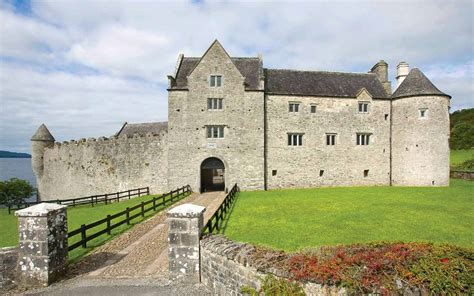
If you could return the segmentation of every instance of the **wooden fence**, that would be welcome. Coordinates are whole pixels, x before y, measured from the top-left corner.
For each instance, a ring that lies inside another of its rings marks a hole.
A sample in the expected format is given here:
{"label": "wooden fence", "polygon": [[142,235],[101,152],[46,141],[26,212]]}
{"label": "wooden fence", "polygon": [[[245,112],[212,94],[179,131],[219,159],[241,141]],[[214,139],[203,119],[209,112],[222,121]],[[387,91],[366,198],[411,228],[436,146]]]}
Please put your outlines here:
{"label": "wooden fence", "polygon": [[219,207],[213,215],[208,221],[203,231],[210,234],[214,232],[214,230],[219,230],[219,229],[235,199],[240,191],[240,190],[237,184],[235,184],[225,198]]}
{"label": "wooden fence", "polygon": [[61,205],[74,206],[79,205],[90,204],[94,207],[94,204],[102,203],[117,202],[125,198],[129,199],[136,196],[149,195],[150,193],[149,187],[140,188],[134,189],[118,192],[99,195],[94,195],[85,197],[75,198],[71,199],[39,201],[35,202],[25,202],[20,204],[14,205],[8,205],[8,213],[10,214],[12,210],[16,210],[24,208],[41,203],[56,203]]}
{"label": "wooden fence", "polygon": [[[81,240],[69,246],[68,251],[73,250],[81,246],[86,249],[87,245],[87,242],[104,234],[111,235],[111,231],[121,225],[125,224],[129,225],[130,221],[140,216],[144,217],[146,213],[152,210],[154,211],[161,206],[171,205],[185,195],[192,192],[190,186],[186,185],[177,189],[156,197],[150,200],[129,208],[128,207],[123,211],[112,215],[108,215],[103,219],[94,222],[89,224],[84,224],[80,227],[68,233],[68,239],[78,235],[81,235]],[[106,227],[93,233],[86,233],[91,229],[95,228],[102,225]],[[119,221],[111,221],[120,217],[124,217]]]}

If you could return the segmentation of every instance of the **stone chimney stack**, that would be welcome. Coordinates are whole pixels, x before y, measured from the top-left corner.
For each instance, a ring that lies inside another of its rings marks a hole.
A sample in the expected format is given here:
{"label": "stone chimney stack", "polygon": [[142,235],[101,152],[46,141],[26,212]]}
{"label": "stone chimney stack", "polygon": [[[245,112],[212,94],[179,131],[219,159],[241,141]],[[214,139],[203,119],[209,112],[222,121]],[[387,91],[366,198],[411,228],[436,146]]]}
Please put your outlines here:
{"label": "stone chimney stack", "polygon": [[399,63],[397,67],[397,77],[396,75],[397,83],[397,89],[400,85],[404,80],[408,74],[409,72],[409,64],[403,61]]}
{"label": "stone chimney stack", "polygon": [[370,73],[374,73],[382,84],[385,90],[388,95],[391,95],[391,84],[389,80],[388,82],[388,65],[384,60],[380,60],[379,62],[374,65],[370,71]]}

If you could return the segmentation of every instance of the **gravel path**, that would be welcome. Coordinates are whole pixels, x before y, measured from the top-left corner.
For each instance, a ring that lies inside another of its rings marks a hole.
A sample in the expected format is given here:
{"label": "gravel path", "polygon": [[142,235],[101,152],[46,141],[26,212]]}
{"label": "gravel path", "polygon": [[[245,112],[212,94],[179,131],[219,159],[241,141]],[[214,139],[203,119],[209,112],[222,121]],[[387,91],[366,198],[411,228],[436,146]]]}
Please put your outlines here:
{"label": "gravel path", "polygon": [[[74,277],[81,276],[92,279],[97,278],[138,278],[149,277],[164,280],[168,279],[167,242],[166,210],[157,214],[151,218],[141,223],[136,225],[128,231],[96,249],[82,260],[69,268],[69,277]],[[194,193],[190,196],[182,200],[177,204],[192,203],[206,207],[204,222],[208,220],[222,202],[225,196],[224,192],[210,192],[212,193],[198,194]]]}

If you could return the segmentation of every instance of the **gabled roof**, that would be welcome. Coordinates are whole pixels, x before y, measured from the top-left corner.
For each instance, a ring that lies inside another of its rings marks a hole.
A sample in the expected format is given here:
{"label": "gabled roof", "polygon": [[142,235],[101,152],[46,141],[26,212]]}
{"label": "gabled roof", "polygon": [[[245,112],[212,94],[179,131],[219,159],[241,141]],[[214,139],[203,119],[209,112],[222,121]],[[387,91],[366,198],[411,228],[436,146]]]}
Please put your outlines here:
{"label": "gabled roof", "polygon": [[49,141],[54,142],[55,140],[55,139],[52,135],[48,129],[45,124],[42,124],[37,130],[30,140],[35,141]]}
{"label": "gabled roof", "polygon": [[365,88],[373,98],[380,99],[389,99],[382,85],[375,74],[371,73],[347,73],[314,71],[304,71],[281,69],[265,69],[266,77],[265,92],[271,94],[294,95],[322,96],[325,97],[356,97],[362,88]]}
{"label": "gabled roof", "polygon": [[412,96],[432,95],[446,96],[450,98],[452,97],[440,91],[418,68],[413,68],[404,80],[392,95],[392,99],[394,99]]}
{"label": "gabled roof", "polygon": [[[262,71],[260,60],[258,57],[237,57],[231,58],[232,61],[245,79],[246,90],[258,90],[260,83],[260,74]],[[194,68],[196,67],[199,62],[201,58],[195,57],[184,57],[182,60],[177,72],[175,79],[177,83],[170,89],[187,89],[187,76],[189,76]]]}
{"label": "gabled roof", "polygon": [[130,137],[134,135],[134,134],[138,134],[143,136],[149,133],[156,135],[160,134],[163,131],[167,131],[168,129],[168,122],[162,122],[140,123],[130,124],[126,122],[125,122],[120,131],[116,133],[116,136],[125,135],[126,135]]}

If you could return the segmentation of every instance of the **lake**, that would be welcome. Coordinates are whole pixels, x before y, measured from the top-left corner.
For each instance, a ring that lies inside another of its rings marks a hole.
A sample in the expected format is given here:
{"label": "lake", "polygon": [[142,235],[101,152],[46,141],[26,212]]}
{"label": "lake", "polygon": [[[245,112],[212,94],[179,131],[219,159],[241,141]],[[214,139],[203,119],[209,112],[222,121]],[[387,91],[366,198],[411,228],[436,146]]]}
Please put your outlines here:
{"label": "lake", "polygon": [[[14,177],[21,179],[27,180],[32,186],[36,187],[36,179],[31,166],[31,158],[0,158],[0,180],[7,180]],[[31,201],[36,201],[36,196],[35,196],[28,200]]]}

